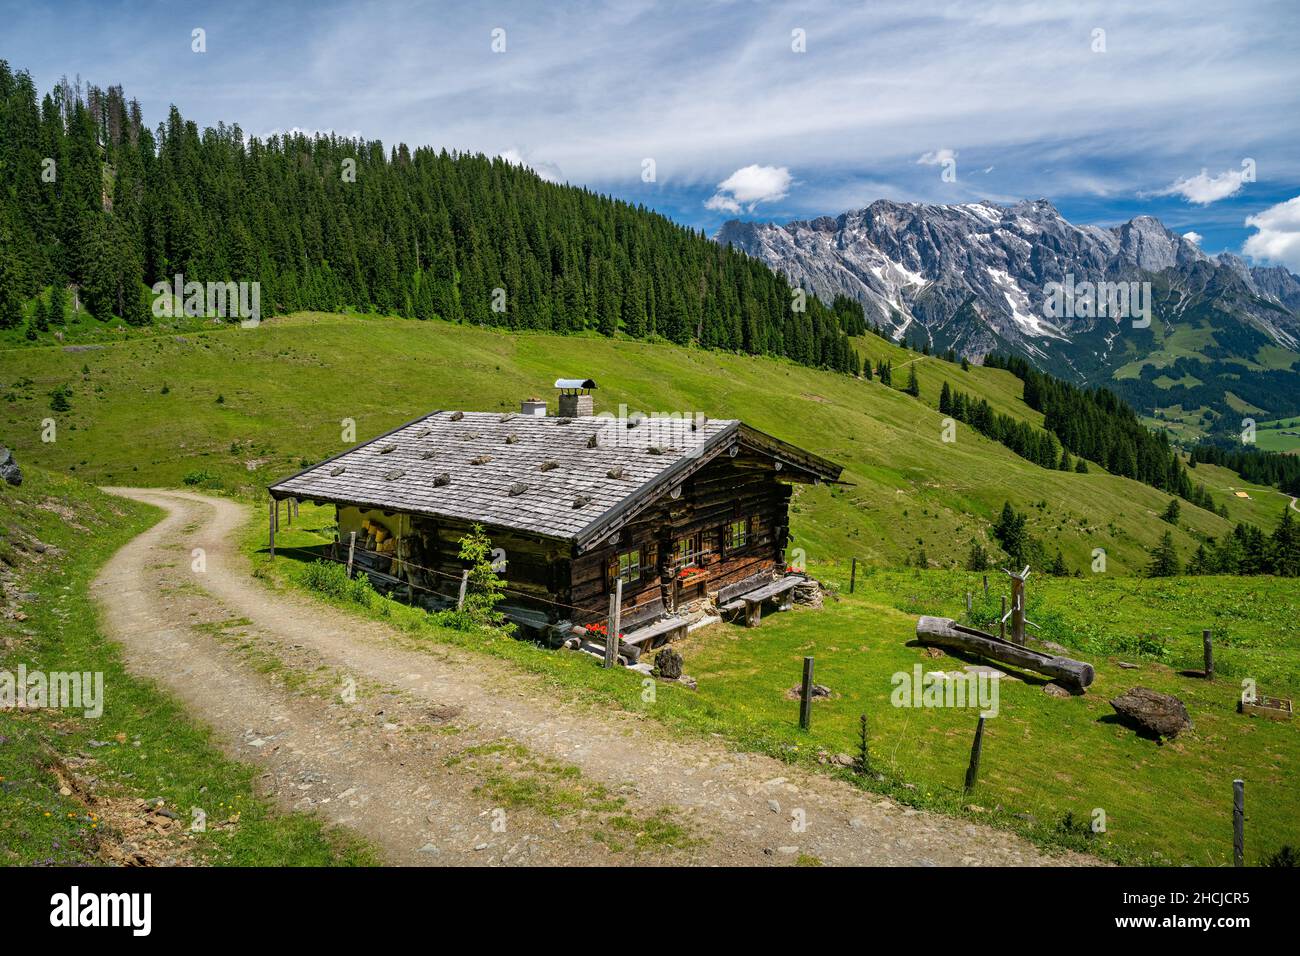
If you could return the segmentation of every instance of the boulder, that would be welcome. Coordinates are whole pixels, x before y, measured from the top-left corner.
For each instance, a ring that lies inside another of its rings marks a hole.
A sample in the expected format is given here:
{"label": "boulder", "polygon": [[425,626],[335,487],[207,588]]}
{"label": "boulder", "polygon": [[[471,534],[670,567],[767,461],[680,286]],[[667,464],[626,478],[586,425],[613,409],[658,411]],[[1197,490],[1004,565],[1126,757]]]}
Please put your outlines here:
{"label": "boulder", "polygon": [[683,659],[680,653],[669,646],[658,651],[655,658],[654,672],[656,676],[669,680],[678,680],[683,674]]}
{"label": "boulder", "polygon": [[1110,702],[1120,717],[1129,723],[1156,736],[1173,738],[1182,731],[1191,727],[1191,720],[1183,702],[1176,697],[1139,686],[1132,688]]}
{"label": "boulder", "polygon": [[13,486],[21,485],[23,478],[21,470],[8,447],[0,446],[0,477]]}

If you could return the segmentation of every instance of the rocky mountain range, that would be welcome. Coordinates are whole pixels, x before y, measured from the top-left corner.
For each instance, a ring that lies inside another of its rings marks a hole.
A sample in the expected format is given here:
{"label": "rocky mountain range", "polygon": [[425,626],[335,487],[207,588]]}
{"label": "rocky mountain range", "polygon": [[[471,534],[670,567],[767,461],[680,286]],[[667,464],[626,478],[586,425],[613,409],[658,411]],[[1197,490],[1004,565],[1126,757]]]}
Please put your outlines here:
{"label": "rocky mountain range", "polygon": [[[975,361],[992,352],[1018,354],[1041,368],[1082,384],[1106,384],[1120,368],[1151,357],[1153,369],[1172,359],[1166,347],[1180,328],[1195,352],[1214,362],[1235,360],[1253,365],[1261,349],[1300,350],[1300,278],[1281,267],[1253,267],[1231,254],[1210,255],[1151,216],[1140,216],[1113,228],[1071,224],[1046,199],[1002,205],[988,201],[938,206],[881,200],[854,212],[785,224],[728,221],[714,238],[759,258],[826,300],[843,293],[863,304],[868,320],[899,338],[940,351],[951,348]],[[1192,329],[1210,332],[1188,338]],[[1175,354],[1189,354],[1184,342]]]}

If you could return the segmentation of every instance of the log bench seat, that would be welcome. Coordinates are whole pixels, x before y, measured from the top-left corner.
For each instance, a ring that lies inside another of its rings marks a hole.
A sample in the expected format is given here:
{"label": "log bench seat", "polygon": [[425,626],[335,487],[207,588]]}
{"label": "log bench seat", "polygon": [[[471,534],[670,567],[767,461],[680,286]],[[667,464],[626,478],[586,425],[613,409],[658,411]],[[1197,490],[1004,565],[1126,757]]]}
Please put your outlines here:
{"label": "log bench seat", "polygon": [[732,613],[743,610],[746,626],[758,626],[761,622],[762,604],[774,598],[782,598],[780,609],[789,608],[790,596],[795,588],[806,579],[803,575],[789,574],[779,579],[765,583],[759,582],[745,582],[725,588],[719,594],[719,611],[723,613]]}
{"label": "log bench seat", "polygon": [[687,618],[674,616],[670,616],[630,631],[624,631],[622,639],[623,643],[631,645],[640,645],[644,649],[652,649],[670,641],[677,632],[685,630],[689,623]]}
{"label": "log bench seat", "polygon": [[651,600],[624,611],[621,620],[622,642],[628,645],[639,646],[641,650],[649,650],[667,643],[685,629],[689,622],[686,618],[668,614],[661,595]]}

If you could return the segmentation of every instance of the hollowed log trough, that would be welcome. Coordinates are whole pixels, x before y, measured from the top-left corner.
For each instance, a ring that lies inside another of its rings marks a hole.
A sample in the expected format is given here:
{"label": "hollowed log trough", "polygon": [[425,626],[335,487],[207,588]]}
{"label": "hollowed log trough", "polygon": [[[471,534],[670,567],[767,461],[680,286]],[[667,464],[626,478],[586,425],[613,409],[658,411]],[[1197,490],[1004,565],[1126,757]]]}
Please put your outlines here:
{"label": "hollowed log trough", "polygon": [[1095,675],[1094,668],[1090,664],[1041,652],[941,617],[921,616],[916,627],[917,641],[924,645],[933,645],[967,652],[1048,676],[1075,691],[1083,691],[1093,682]]}

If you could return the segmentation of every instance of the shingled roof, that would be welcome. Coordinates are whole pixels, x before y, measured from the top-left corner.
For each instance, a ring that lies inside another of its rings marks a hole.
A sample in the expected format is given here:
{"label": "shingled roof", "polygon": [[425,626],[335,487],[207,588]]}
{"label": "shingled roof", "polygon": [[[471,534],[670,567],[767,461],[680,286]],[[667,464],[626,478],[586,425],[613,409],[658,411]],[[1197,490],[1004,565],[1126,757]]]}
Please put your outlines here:
{"label": "shingled roof", "polygon": [[289,497],[461,520],[589,546],[623,524],[643,505],[670,491],[716,455],[746,446],[776,457],[792,481],[837,481],[841,467],[733,420],[650,418],[622,420],[606,416],[567,418],[476,412],[440,411],[422,417],[270,486],[270,494],[278,500]]}

